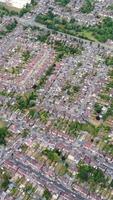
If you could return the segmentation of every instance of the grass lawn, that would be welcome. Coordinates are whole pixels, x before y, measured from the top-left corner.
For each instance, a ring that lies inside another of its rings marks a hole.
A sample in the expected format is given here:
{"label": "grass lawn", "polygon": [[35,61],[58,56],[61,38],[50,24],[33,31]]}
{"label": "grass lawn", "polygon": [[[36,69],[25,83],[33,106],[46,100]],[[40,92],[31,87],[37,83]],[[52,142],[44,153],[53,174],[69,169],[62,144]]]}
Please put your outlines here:
{"label": "grass lawn", "polygon": [[84,37],[82,38],[87,39],[94,42],[97,42],[97,39],[94,37],[92,32],[84,31],[83,32],[76,34],[80,37]]}
{"label": "grass lawn", "polygon": [[58,163],[55,168],[56,173],[60,176],[62,176],[67,173],[68,169],[63,163]]}

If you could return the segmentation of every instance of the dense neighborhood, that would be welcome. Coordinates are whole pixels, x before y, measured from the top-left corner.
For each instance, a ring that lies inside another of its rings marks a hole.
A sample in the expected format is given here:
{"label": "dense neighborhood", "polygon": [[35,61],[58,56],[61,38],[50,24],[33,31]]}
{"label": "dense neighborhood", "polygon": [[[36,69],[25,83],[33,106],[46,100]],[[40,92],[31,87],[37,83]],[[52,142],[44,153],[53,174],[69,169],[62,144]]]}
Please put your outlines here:
{"label": "dense neighborhood", "polygon": [[0,1],[0,200],[113,200],[113,0],[32,0],[22,7],[22,8]]}

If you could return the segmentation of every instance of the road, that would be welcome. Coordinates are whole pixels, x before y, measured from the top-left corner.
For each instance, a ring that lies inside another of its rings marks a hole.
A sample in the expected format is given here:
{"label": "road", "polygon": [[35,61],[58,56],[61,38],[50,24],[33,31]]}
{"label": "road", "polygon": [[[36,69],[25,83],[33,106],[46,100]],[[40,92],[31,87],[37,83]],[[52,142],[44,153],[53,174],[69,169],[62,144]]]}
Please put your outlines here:
{"label": "road", "polygon": [[57,182],[50,179],[44,175],[40,172],[38,172],[29,166],[27,164],[27,166],[21,162],[17,160],[14,160],[14,161],[16,165],[17,166],[21,169],[22,169],[26,172],[28,172],[31,177],[33,173],[34,174],[38,182],[39,180],[43,181],[44,184],[56,185],[54,186],[61,192],[65,192],[67,193],[75,199],[76,197],[76,200],[85,200],[88,198],[83,197],[78,191],[74,192],[69,189],[65,187],[61,184]]}
{"label": "road", "polygon": [[[27,19],[17,18],[18,22],[19,23],[25,26],[34,26],[47,30],[52,32],[53,31],[55,30],[53,29],[47,28],[47,27],[46,25],[35,22],[35,18],[33,16],[32,18],[25,20]],[[75,36],[65,33],[59,31],[55,31],[56,33],[61,34],[65,36],[76,40],[76,41],[79,40],[77,41],[82,41],[84,43],[89,43],[89,45],[91,41],[86,39],[85,39]],[[105,47],[104,48],[113,50],[113,45],[111,46],[108,45],[104,43],[96,42],[92,42],[92,46],[93,44],[95,45],[96,43],[97,47],[99,44],[101,47]]]}
{"label": "road", "polygon": [[11,156],[15,149],[19,149],[18,148],[23,142],[23,138],[19,138],[15,143],[10,145],[6,150],[4,150],[3,154],[0,159],[0,167],[4,162],[4,161],[11,157]]}
{"label": "road", "polygon": [[[39,172],[36,171],[36,170],[29,166],[24,164],[20,161],[15,159],[14,161],[15,163],[19,168],[24,170],[24,171],[28,172],[31,177],[34,174],[38,182],[39,178],[44,184],[44,182],[51,185],[55,185],[56,189],[57,187],[60,192],[65,192],[67,193],[75,199],[75,198],[78,200],[84,200],[88,199],[86,196],[86,198],[81,195],[78,191],[72,191],[68,188],[65,187],[65,186],[58,182],[54,180],[52,180],[45,176],[41,171]],[[4,156],[3,154],[0,164],[0,165],[6,160],[11,157],[11,155],[15,148],[16,149],[17,149],[23,141],[23,139],[19,139],[4,152]],[[27,26],[25,25],[36,26],[44,29],[53,31],[53,29],[48,29],[46,26],[35,22],[34,19],[31,19],[27,20],[19,18],[18,20],[20,24]],[[98,154],[98,152],[95,152],[96,155],[98,155],[98,162],[96,163],[97,165],[98,166],[102,164],[108,169],[113,170],[112,163],[109,163],[105,161],[105,158],[100,158]],[[48,55],[49,54],[44,54],[44,55],[40,61],[40,62],[36,64],[33,69],[28,75],[24,81],[23,84],[25,84],[25,83],[29,77],[31,77],[32,74],[35,68],[44,62]],[[80,40],[86,43],[90,43],[90,41],[74,36],[57,31],[56,32],[64,35],[69,37],[73,39]],[[92,44],[96,44],[97,46],[99,45],[103,47],[108,49],[112,49],[113,51],[113,47],[108,46],[108,45],[97,42],[92,42]],[[83,151],[91,156],[93,156],[93,152],[87,152],[88,150]]]}

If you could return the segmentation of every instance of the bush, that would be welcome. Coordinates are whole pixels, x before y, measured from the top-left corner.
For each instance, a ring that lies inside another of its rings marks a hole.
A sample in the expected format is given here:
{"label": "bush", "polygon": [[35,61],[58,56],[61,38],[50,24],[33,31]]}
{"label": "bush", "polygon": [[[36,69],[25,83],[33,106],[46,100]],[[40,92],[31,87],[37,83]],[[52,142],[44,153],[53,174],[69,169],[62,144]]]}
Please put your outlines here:
{"label": "bush", "polygon": [[84,3],[80,10],[82,13],[87,13],[88,14],[92,11],[94,10],[94,0],[84,0]]}

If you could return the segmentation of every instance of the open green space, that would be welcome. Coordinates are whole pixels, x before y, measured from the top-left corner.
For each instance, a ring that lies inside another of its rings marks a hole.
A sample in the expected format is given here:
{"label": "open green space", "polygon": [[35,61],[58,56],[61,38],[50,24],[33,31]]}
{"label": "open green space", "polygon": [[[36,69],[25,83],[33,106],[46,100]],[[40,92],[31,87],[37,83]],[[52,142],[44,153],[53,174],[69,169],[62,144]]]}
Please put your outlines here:
{"label": "open green space", "polygon": [[[104,188],[102,189],[109,187],[112,185],[110,184],[111,182],[109,178],[105,176],[104,172],[101,169],[93,167],[93,166],[86,164],[82,161],[80,161],[77,166],[78,171],[76,177],[76,178],[82,185],[83,183],[87,186],[86,187],[88,186],[91,191],[95,192],[97,188],[97,187]],[[109,182],[109,186],[108,185]]]}
{"label": "open green space", "polygon": [[90,40],[91,41],[92,41],[96,42],[97,40],[93,34],[93,33],[94,32],[85,30],[77,34],[79,37]]}
{"label": "open green space", "polygon": [[63,18],[61,18],[57,15],[54,15],[50,10],[48,13],[44,15],[42,14],[36,16],[35,20],[36,22],[41,23],[47,26],[48,29],[53,29],[54,31],[58,31],[63,33],[72,35],[81,37],[92,41],[106,42],[108,39],[113,40],[113,21],[112,19],[108,17],[104,18],[102,22],[96,25],[92,26],[88,26],[88,27],[81,25],[80,25],[73,19],[69,20],[71,21],[67,21]]}

